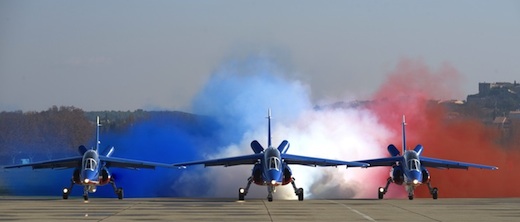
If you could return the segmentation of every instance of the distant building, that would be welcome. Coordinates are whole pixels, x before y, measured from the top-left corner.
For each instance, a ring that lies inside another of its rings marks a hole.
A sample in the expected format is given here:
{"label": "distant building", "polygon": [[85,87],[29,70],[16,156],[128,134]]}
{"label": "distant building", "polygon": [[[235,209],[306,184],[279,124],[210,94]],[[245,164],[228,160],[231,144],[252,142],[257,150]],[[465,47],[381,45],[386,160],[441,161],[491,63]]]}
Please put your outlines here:
{"label": "distant building", "polygon": [[509,118],[512,119],[516,120],[520,120],[520,110],[515,110],[517,111],[510,111],[509,114]]}
{"label": "distant building", "polygon": [[489,83],[483,82],[479,83],[479,93],[476,95],[483,96],[488,96],[492,90],[493,89],[500,89],[513,93],[517,94],[516,93],[520,92],[520,84],[518,84],[515,79],[514,83],[506,82],[501,82]]}
{"label": "distant building", "polygon": [[504,115],[510,111],[520,109],[520,85],[515,80],[513,83],[507,82],[501,82],[489,83],[483,82],[479,83],[479,94],[467,95],[467,103],[471,105],[475,105],[484,108],[493,109],[495,113],[494,117],[501,115]]}

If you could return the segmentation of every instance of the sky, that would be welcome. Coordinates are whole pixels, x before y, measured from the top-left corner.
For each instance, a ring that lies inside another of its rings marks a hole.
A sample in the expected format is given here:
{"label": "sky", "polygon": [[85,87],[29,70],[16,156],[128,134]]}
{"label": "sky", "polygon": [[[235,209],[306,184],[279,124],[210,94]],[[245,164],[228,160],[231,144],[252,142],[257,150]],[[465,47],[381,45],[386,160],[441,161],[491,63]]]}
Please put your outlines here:
{"label": "sky", "polygon": [[515,1],[248,1],[24,1],[2,0],[0,4],[0,111],[41,111],[53,106],[74,106],[87,111],[112,110],[174,110],[189,111],[196,96],[213,75],[234,61],[253,56],[268,57],[284,70],[278,74],[301,82],[308,91],[314,104],[344,100],[367,99],[374,93],[403,59],[417,59],[433,70],[441,69],[447,64],[462,76],[459,95],[452,99],[466,99],[466,95],[478,93],[478,82],[519,81],[520,67],[520,2]]}

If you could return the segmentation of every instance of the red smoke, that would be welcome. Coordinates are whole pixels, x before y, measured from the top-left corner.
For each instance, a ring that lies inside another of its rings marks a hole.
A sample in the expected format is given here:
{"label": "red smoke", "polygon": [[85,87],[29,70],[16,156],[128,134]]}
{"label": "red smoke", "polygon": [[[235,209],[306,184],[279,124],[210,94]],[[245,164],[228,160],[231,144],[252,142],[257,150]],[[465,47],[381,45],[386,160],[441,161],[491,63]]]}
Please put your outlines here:
{"label": "red smoke", "polygon": [[[439,188],[439,194],[440,198],[449,197],[520,197],[520,178],[519,173],[520,167],[520,152],[513,148],[509,150],[496,144],[499,135],[496,128],[484,125],[481,120],[458,116],[451,113],[443,106],[431,100],[446,99],[459,97],[459,73],[453,68],[446,65],[436,72],[432,71],[420,61],[402,60],[373,98],[374,102],[367,107],[378,115],[382,124],[395,133],[395,137],[389,143],[395,144],[398,148],[402,147],[401,127],[402,115],[406,115],[407,128],[407,149],[413,149],[418,143],[424,146],[423,156],[489,165],[498,166],[500,170],[485,170],[477,169],[461,170],[455,169],[443,170],[428,168],[431,175],[432,185]],[[416,193],[417,197],[431,197],[425,184],[417,189]],[[405,189],[402,187],[393,186],[389,189]]]}

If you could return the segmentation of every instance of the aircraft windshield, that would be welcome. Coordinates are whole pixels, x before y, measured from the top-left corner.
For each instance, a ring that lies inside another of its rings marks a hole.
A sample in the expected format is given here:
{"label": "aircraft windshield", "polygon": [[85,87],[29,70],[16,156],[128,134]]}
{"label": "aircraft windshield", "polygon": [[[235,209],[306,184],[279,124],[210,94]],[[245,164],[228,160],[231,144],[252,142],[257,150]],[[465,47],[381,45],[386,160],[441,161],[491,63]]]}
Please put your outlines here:
{"label": "aircraft windshield", "polygon": [[409,159],[408,165],[410,170],[419,170],[420,166],[420,164],[419,160],[415,159],[411,159],[410,161]]}
{"label": "aircraft windshield", "polygon": [[279,170],[280,161],[279,158],[275,157],[270,157],[269,160],[269,169],[274,169]]}
{"label": "aircraft windshield", "polygon": [[92,158],[87,158],[86,160],[85,158],[84,164],[85,170],[90,170],[94,171],[94,168],[95,170],[97,166],[97,162]]}

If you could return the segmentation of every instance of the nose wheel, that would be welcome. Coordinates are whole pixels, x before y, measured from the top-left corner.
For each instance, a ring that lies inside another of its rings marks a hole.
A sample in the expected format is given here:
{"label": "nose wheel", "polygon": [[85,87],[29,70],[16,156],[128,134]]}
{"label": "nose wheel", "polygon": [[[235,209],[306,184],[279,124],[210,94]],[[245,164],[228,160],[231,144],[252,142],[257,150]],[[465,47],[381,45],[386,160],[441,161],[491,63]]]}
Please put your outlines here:
{"label": "nose wheel", "polygon": [[84,188],[83,197],[86,202],[88,199],[88,189],[89,189],[87,185],[85,185]]}

